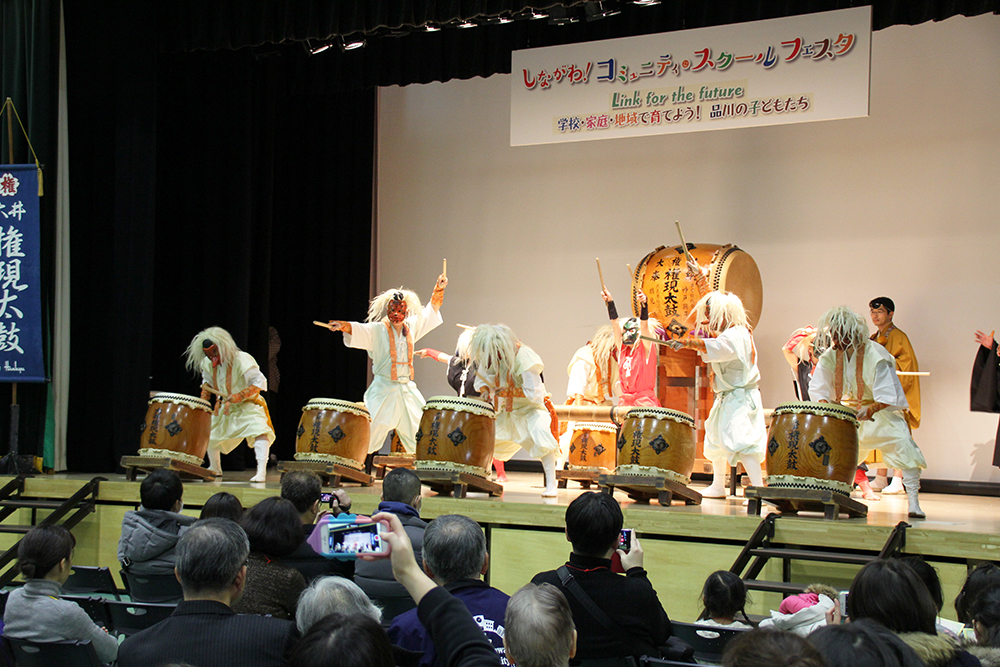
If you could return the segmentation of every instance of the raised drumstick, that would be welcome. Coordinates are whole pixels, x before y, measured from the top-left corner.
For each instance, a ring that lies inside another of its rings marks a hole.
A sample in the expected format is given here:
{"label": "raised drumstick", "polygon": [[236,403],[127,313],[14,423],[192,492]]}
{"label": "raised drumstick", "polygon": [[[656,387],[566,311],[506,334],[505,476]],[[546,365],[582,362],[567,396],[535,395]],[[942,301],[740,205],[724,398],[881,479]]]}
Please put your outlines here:
{"label": "raised drumstick", "polygon": [[317,321],[313,321],[313,324],[327,329],[331,331],[335,331],[332,326],[328,323]]}
{"label": "raised drumstick", "polygon": [[442,276],[446,278],[447,276],[447,261],[444,257],[443,262]]}
{"label": "raised drumstick", "polygon": [[606,291],[606,289],[604,281],[599,258],[596,258],[597,268],[599,275],[600,280],[602,289],[602,291]]}
{"label": "raised drumstick", "polygon": [[627,267],[630,280],[632,279],[633,275],[632,269],[630,265],[631,264],[626,264]]}
{"label": "raised drumstick", "polygon": [[688,262],[692,262],[692,258],[688,250],[686,242],[683,235],[679,221],[675,220],[675,224],[677,228],[681,240],[681,244],[685,255]]}

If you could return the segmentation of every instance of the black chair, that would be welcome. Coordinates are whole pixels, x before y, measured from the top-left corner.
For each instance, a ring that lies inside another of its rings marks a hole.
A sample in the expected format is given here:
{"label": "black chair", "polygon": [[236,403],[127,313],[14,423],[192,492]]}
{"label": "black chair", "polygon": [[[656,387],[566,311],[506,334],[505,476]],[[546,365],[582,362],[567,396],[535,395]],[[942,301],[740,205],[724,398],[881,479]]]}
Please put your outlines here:
{"label": "black chair", "polygon": [[689,667],[694,663],[686,662],[682,662],[646,656],[642,656],[640,660],[640,667]]}
{"label": "black chair", "polygon": [[155,604],[105,600],[104,605],[114,627],[116,634],[126,637],[152,626],[170,616],[176,608],[176,604]]}
{"label": "black chair", "polygon": [[62,588],[63,593],[76,596],[94,593],[113,595],[116,600],[121,600],[118,589],[109,568],[105,567],[81,566],[74,565],[72,572]]}
{"label": "black chair", "polygon": [[694,647],[694,658],[700,662],[718,663],[728,642],[748,629],[726,628],[671,621],[672,635]]}
{"label": "black chair", "polygon": [[411,597],[380,596],[368,594],[369,599],[382,610],[382,626],[387,629],[391,624],[394,618],[416,607],[415,603]]}
{"label": "black chair", "polygon": [[13,656],[17,667],[52,667],[57,665],[61,667],[103,667],[90,641],[69,641],[44,643],[27,640],[4,637],[4,642]]}
{"label": "black chair", "polygon": [[0,593],[0,619],[5,611],[6,604],[9,596],[10,591],[6,590],[2,590]]}
{"label": "black chair", "polygon": [[180,583],[173,574],[151,575],[131,573],[122,568],[121,575],[130,599],[134,601],[148,603],[159,603],[176,604],[184,598]]}
{"label": "black chair", "polygon": [[112,621],[104,604],[105,599],[97,596],[84,596],[64,595],[60,597],[62,599],[74,602],[82,608],[96,625],[106,628],[110,633],[113,629]]}

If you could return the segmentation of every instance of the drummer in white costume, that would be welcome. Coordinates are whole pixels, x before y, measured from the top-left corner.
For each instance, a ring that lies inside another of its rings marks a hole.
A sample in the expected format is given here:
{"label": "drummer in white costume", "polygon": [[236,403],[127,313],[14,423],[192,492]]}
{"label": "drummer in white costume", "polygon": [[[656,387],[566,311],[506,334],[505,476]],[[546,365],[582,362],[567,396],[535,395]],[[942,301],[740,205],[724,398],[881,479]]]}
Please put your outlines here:
{"label": "drummer in white costume", "polygon": [[[818,361],[809,389],[811,399],[821,402],[840,402],[856,409],[859,423],[859,461],[863,461],[871,449],[879,449],[888,465],[903,471],[903,485],[907,495],[909,517],[925,518],[918,502],[920,470],[927,467],[924,457],[910,434],[904,415],[908,405],[904,392],[896,373],[896,361],[884,347],[869,339],[866,321],[845,306],[830,309],[820,320],[817,342],[830,346]],[[860,476],[867,486],[867,479],[862,472]]]}
{"label": "drummer in white costume", "polygon": [[[591,341],[576,351],[568,366],[569,381],[568,381],[566,405],[582,405],[613,406],[617,403],[618,383],[618,367],[614,336],[611,325],[604,325],[596,330]],[[560,450],[557,468],[561,468],[561,464],[567,455],[576,422],[567,422],[565,432],[559,437]]]}
{"label": "drummer in white costume", "polygon": [[229,453],[245,440],[253,447],[258,468],[251,482],[265,482],[269,449],[275,438],[266,403],[260,393],[267,390],[267,381],[252,356],[240,350],[228,332],[220,327],[210,327],[195,335],[186,352],[186,368],[200,372],[203,380],[201,398],[208,401],[213,394],[216,398],[208,449],[210,470],[221,476],[221,453]]}
{"label": "drummer in white costume", "polygon": [[496,411],[496,441],[493,458],[505,461],[510,459],[518,448],[523,448],[530,456],[541,460],[544,473],[543,497],[557,497],[555,464],[559,446],[553,431],[553,424],[557,422],[541,376],[544,366],[539,356],[529,347],[520,343],[512,331],[506,325],[479,325],[473,334],[470,349],[471,359],[477,366],[476,388],[483,399],[494,404]]}
{"label": "drummer in white costume", "polygon": [[701,493],[708,498],[726,497],[725,475],[729,467],[742,463],[753,487],[763,486],[761,462],[765,454],[766,432],[761,397],[758,387],[760,376],[756,361],[756,352],[744,306],[737,295],[726,292],[712,292],[701,298],[695,308],[697,325],[710,337],[700,338],[695,336],[669,344],[673,348],[689,347],[696,350],[704,361],[710,364],[715,398],[705,426],[704,454],[713,463],[713,483]]}
{"label": "drummer in white costume", "polygon": [[422,308],[419,298],[414,292],[400,288],[384,292],[371,301],[365,323],[330,320],[330,330],[343,332],[344,344],[348,347],[366,350],[372,361],[373,381],[364,394],[364,402],[372,417],[369,453],[379,450],[389,432],[394,429],[406,452],[415,453],[415,436],[419,426],[425,401],[413,380],[413,343],[442,323],[440,309],[448,279],[442,274],[438,279],[429,303]]}

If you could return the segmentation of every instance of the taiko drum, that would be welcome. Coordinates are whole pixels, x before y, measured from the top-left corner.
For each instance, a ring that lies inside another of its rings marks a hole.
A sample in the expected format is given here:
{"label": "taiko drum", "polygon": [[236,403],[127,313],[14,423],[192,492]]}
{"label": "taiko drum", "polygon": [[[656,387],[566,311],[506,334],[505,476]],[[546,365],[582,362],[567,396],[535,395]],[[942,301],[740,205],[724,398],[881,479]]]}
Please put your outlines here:
{"label": "taiko drum", "polygon": [[148,402],[147,413],[141,431],[139,455],[161,454],[165,451],[176,453],[179,457],[200,466],[206,454],[210,436],[212,410],[209,402],[189,395],[169,393],[155,393]]}
{"label": "taiko drum", "polygon": [[641,407],[630,409],[623,423],[617,442],[617,474],[633,474],[640,468],[654,468],[664,471],[670,471],[688,479],[694,466],[696,451],[696,434],[693,418],[685,413],[665,408]]}
{"label": "taiko drum", "polygon": [[850,495],[858,461],[858,442],[856,412],[851,408],[834,404],[806,402],[794,402],[780,405],[774,410],[768,434],[767,453],[768,486],[782,488],[831,489]]}
{"label": "taiko drum", "polygon": [[338,463],[361,470],[368,453],[370,434],[370,413],[361,403],[325,398],[313,398],[304,406],[297,431],[295,460],[312,460]]}
{"label": "taiko drum", "polygon": [[616,464],[616,428],[610,424],[600,423],[576,422],[570,443],[567,462],[571,469],[613,471]]}
{"label": "taiko drum", "polygon": [[419,430],[416,435],[416,455],[414,465],[415,469],[452,469],[485,476],[490,468],[495,444],[495,412],[492,405],[479,399],[460,397],[432,397],[425,404]]}

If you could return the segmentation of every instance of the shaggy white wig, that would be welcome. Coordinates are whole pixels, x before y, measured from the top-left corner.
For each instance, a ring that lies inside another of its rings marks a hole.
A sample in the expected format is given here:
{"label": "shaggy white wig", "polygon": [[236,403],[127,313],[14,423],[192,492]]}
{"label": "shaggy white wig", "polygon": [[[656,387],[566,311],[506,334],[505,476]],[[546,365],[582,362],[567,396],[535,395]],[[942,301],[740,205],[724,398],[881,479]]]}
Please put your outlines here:
{"label": "shaggy white wig", "polygon": [[594,334],[590,343],[596,366],[601,369],[606,369],[614,346],[614,337],[612,325],[608,324],[597,329]]}
{"label": "shaggy white wig", "polygon": [[696,317],[696,328],[707,319],[709,331],[715,333],[721,332],[735,326],[739,326],[750,329],[746,311],[739,297],[735,294],[728,292],[715,291],[707,294],[699,300],[694,309]]}
{"label": "shaggy white wig", "polygon": [[820,319],[814,345],[818,350],[832,347],[835,341],[842,343],[845,349],[862,350],[868,337],[868,330],[866,322],[861,316],[855,313],[847,306],[837,306],[824,313]]}
{"label": "shaggy white wig", "polygon": [[232,361],[240,351],[229,332],[219,327],[209,327],[196,334],[191,341],[185,353],[186,362],[185,367],[191,371],[199,371],[202,360],[206,358],[203,348],[204,341],[208,340],[217,345],[222,362],[226,363]]}
{"label": "shaggy white wig", "polygon": [[471,338],[469,351],[471,360],[484,372],[496,373],[498,384],[503,384],[513,373],[518,341],[512,330],[505,325],[498,325],[484,324],[476,327]]}
{"label": "shaggy white wig", "polygon": [[412,291],[404,289],[401,287],[383,292],[370,301],[366,322],[376,322],[380,321],[387,316],[388,306],[394,295],[398,293],[402,293],[407,307],[407,316],[416,315],[420,313],[422,309],[422,305],[417,294]]}
{"label": "shaggy white wig", "polygon": [[458,357],[465,363],[468,363],[470,356],[470,350],[474,329],[463,329],[463,330],[458,339],[456,348]]}

